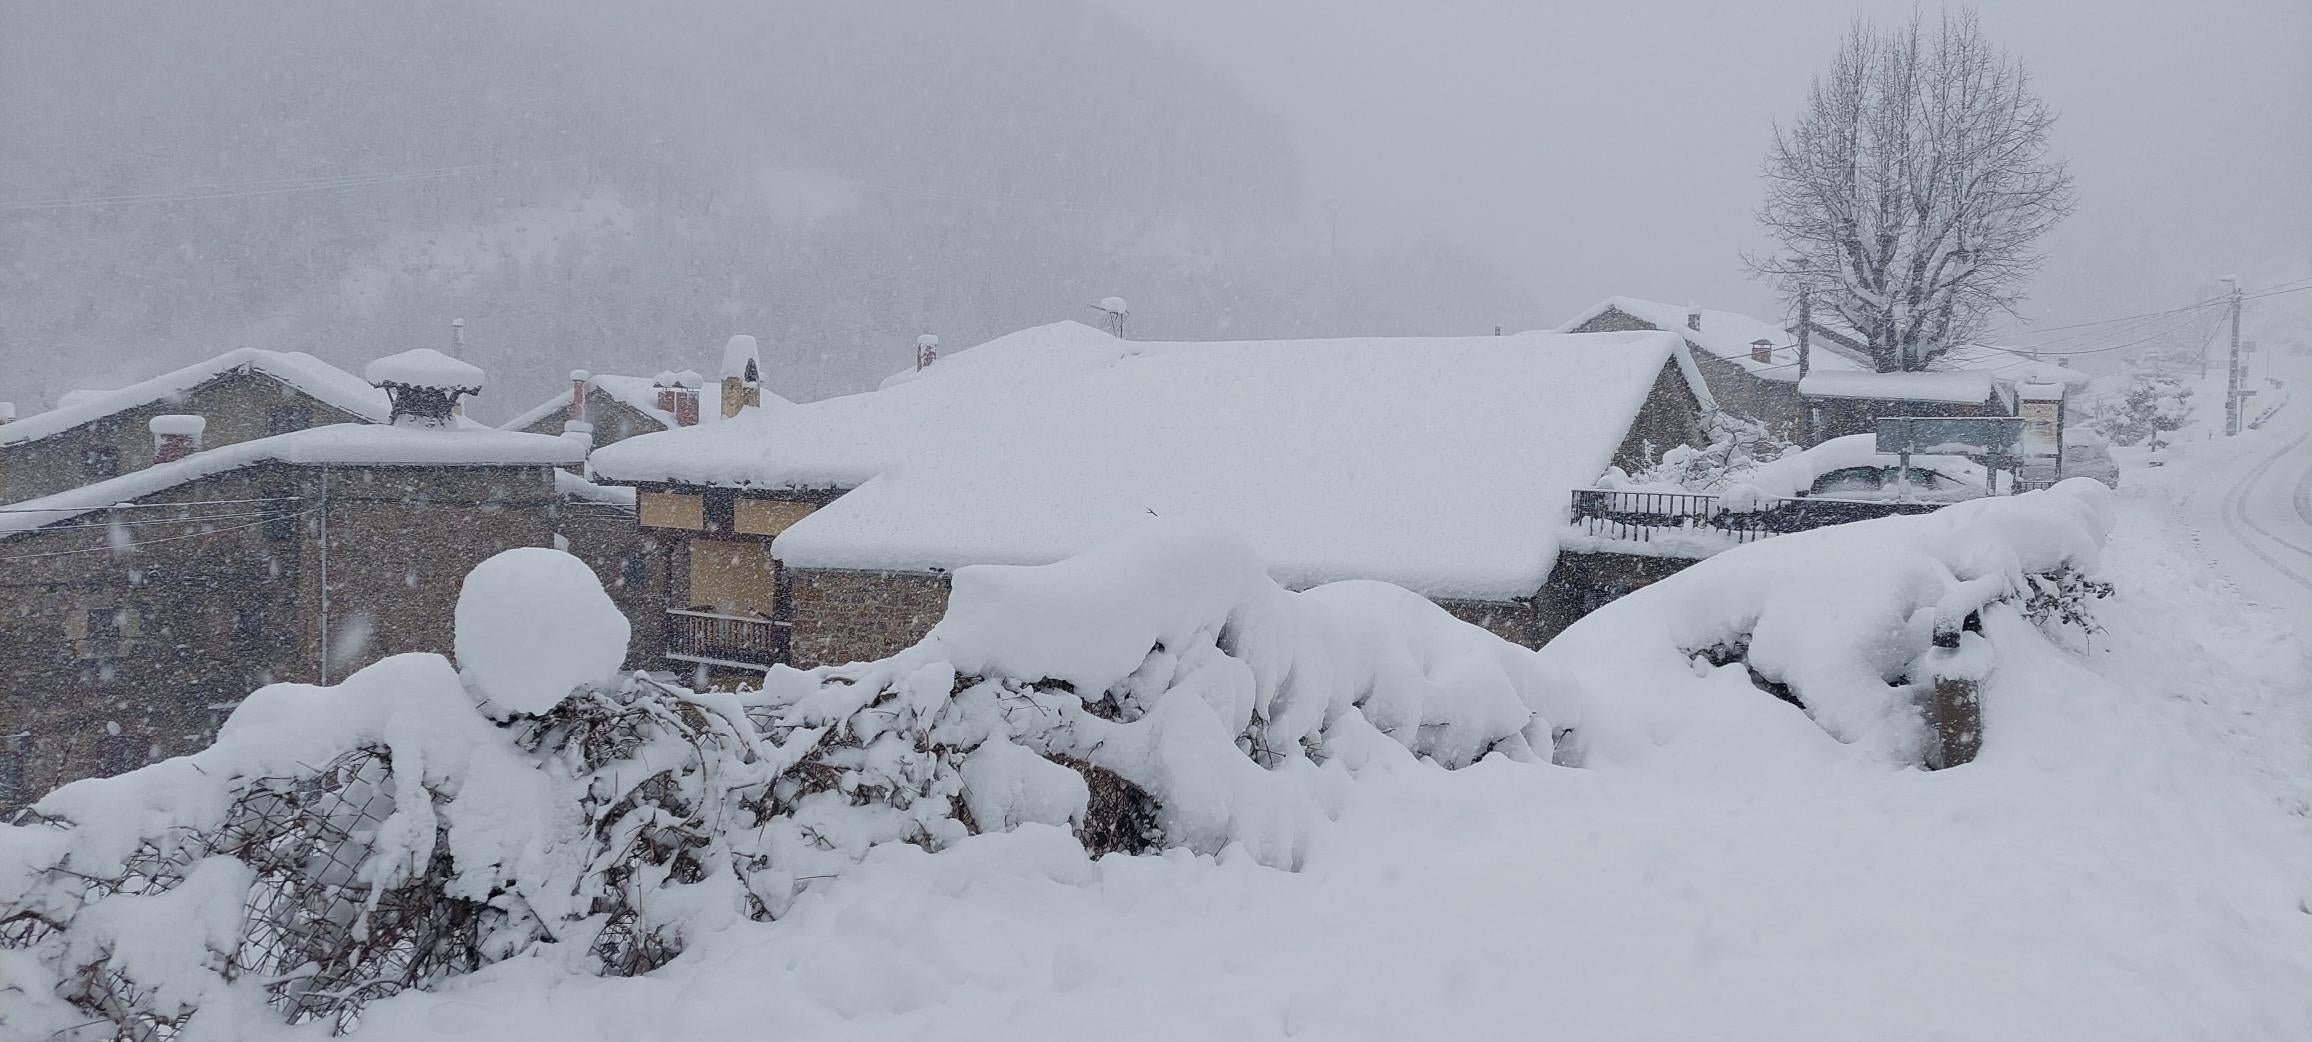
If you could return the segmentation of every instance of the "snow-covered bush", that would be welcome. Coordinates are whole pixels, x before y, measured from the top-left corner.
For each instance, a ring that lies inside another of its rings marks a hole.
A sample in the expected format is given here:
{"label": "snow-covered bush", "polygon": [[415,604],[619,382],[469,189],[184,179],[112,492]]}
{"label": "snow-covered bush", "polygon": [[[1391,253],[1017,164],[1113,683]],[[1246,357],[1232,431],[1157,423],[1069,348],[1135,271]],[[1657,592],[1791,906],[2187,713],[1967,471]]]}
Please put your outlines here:
{"label": "snow-covered bush", "polygon": [[1287,593],[1240,540],[1193,525],[1157,522],[1051,567],[959,570],[947,616],[922,644],[888,660],[814,672],[775,670],[761,692],[699,693],[641,676],[600,676],[605,655],[573,673],[569,648],[468,640],[467,626],[502,630],[505,610],[534,613],[524,626],[607,635],[614,623],[553,551],[522,551],[484,563],[460,599],[459,667],[434,654],[389,657],[330,688],[277,684],[250,695],[209,749],[119,777],[74,783],[38,802],[33,821],[0,832],[0,1036],[38,1038],[73,1024],[96,1024],[118,1038],[229,1036],[246,1015],[352,1024],[367,1001],[514,957],[557,959],[576,971],[624,975],[660,967],[703,930],[782,915],[800,892],[892,843],[938,850],[972,833],[1039,823],[1068,827],[1091,852],[1179,847],[1295,868],[1351,772],[1423,759],[1454,768],[1490,755],[1546,760],[1554,726],[1541,712],[1571,695],[1536,658],[1391,585],[1352,582]]}
{"label": "snow-covered bush", "polygon": [[1793,452],[1796,447],[1760,423],[1721,411],[1714,411],[1707,416],[1708,446],[1700,448],[1687,445],[1671,445],[1650,465],[1633,474],[1611,467],[1599,487],[1622,490],[1718,493],[1742,481],[1755,467]]}
{"label": "snow-covered bush", "polygon": [[2163,432],[2179,430],[2189,421],[2193,409],[2191,389],[2187,381],[2188,370],[2196,369],[2200,362],[2172,351],[2161,351],[2128,362],[2127,379],[2116,403],[2098,412],[2091,422],[2095,430],[2113,443],[2132,447]]}
{"label": "snow-covered bush", "polygon": [[[1921,707],[1936,678],[1979,680],[1995,672],[2001,655],[1985,632],[2025,632],[2033,639],[2072,639],[2063,630],[2093,626],[2085,606],[2107,588],[2092,579],[2111,520],[2108,489],[2088,479],[2074,479],[2042,492],[1961,502],[1924,515],[1887,518],[1777,537],[1731,549],[1591,613],[1546,646],[1539,657],[1581,685],[1580,710],[1550,717],[1571,732],[1558,750],[1560,761],[1593,765],[1661,760],[1680,770],[1724,775],[1761,769],[1751,758],[1758,749],[1862,755],[1898,765],[1925,762],[1929,729]],[[2041,628],[1987,626],[1995,614],[2033,619]]]}

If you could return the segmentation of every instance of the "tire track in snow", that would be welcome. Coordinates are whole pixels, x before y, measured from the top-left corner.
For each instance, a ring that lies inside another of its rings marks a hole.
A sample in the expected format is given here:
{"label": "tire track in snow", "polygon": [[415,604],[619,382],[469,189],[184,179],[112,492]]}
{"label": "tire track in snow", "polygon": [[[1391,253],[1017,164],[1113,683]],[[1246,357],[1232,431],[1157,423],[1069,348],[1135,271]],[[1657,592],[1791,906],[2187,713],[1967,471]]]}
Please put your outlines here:
{"label": "tire track in snow", "polygon": [[[2271,471],[2312,439],[2311,433],[2287,443],[2253,467],[2225,494],[2219,517],[2235,541],[2282,576],[2312,591],[2312,548],[2286,538],[2258,523],[2247,510],[2248,499]],[[2292,505],[2300,517],[2312,525],[2312,468],[2291,490]],[[2296,557],[2275,556],[2274,550],[2293,552]]]}

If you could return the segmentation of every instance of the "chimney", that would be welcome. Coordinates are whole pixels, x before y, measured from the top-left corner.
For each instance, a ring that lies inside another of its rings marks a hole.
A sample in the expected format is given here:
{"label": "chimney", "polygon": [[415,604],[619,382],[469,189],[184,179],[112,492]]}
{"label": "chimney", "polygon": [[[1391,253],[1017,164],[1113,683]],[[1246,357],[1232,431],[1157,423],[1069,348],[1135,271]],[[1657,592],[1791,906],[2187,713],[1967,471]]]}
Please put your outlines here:
{"label": "chimney", "polygon": [[1686,321],[1688,330],[1699,331],[1702,327],[1702,310],[1698,304],[1689,304],[1687,311]]}
{"label": "chimney", "polygon": [[204,417],[196,415],[171,414],[152,417],[148,425],[154,437],[153,463],[157,465],[181,459],[200,449],[206,422]]}
{"label": "chimney", "polygon": [[1773,345],[1771,340],[1763,338],[1752,341],[1751,348],[1751,357],[1753,361],[1763,363],[1772,362]]}
{"label": "chimney", "polygon": [[391,403],[390,423],[402,426],[444,428],[453,426],[461,397],[479,394],[484,386],[484,372],[477,367],[429,348],[418,348],[372,361],[364,370],[366,380],[385,391]]}
{"label": "chimney", "polygon": [[922,334],[917,339],[917,370],[921,371],[931,365],[936,360],[939,341],[938,336],[931,334]]}
{"label": "chimney", "polygon": [[743,408],[760,405],[760,359],[756,339],[750,335],[733,335],[728,341],[722,358],[719,407],[720,415],[726,418],[733,417]]}
{"label": "chimney", "polygon": [[583,423],[587,422],[586,409],[586,389],[591,377],[590,372],[584,369],[577,369],[570,372],[571,394],[566,413],[566,421]]}
{"label": "chimney", "polygon": [[589,452],[593,445],[593,425],[589,422],[581,420],[569,420],[564,423],[561,437],[580,446],[582,451]]}
{"label": "chimney", "polygon": [[661,412],[673,413],[676,407],[675,374],[671,371],[661,371],[652,379],[655,393],[655,407]]}
{"label": "chimney", "polygon": [[704,379],[696,371],[687,370],[670,375],[674,406],[672,410],[677,427],[696,426],[700,421],[700,389]]}

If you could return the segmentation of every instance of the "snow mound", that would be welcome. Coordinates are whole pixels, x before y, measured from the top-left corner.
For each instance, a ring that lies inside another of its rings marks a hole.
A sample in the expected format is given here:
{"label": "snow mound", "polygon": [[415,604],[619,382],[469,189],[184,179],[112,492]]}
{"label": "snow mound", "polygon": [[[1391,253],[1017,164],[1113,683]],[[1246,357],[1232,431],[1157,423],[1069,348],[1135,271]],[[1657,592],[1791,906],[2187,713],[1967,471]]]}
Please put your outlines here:
{"label": "snow mound", "polygon": [[1672,773],[1717,779],[1800,768],[1850,756],[1886,763],[1920,763],[1927,738],[1919,704],[1934,675],[1994,675],[2002,658],[1994,620],[2026,616],[2056,628],[2093,573],[2113,521],[2108,490],[2097,482],[2076,478],[2045,491],[1967,501],[1924,515],[1889,518],[1782,536],[1730,549],[1585,616],[1540,651],[1540,659],[1577,680],[1583,691],[1579,712],[1552,716],[1573,730],[1560,760],[1598,768],[1654,762]]}
{"label": "snow mound", "polygon": [[478,564],[465,579],[455,609],[456,656],[464,674],[495,707],[514,713],[537,714],[547,712],[579,686],[614,678],[625,658],[631,634],[630,624],[614,605],[591,570],[574,555],[547,548],[526,547],[507,550]]}

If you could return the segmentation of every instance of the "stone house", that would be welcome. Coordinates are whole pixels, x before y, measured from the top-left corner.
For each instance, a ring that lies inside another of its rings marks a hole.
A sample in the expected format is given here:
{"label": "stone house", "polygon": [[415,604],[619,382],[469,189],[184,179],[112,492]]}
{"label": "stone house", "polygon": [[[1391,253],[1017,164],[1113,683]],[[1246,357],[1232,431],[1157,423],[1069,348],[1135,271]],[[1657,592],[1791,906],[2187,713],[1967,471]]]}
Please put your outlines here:
{"label": "stone house", "polygon": [[1246,535],[1290,587],[1359,577],[1397,582],[1508,638],[1536,645],[1593,605],[1572,584],[1603,581],[1574,565],[1553,581],[1570,495],[1612,466],[1639,467],[1673,445],[1700,443],[1711,396],[1684,344],[1669,335],[1396,338],[1220,343],[1128,342],[1071,321],[1019,332],[890,379],[877,391],[799,405],[772,400],[721,424],[649,435],[597,451],[589,462],[598,480],[636,488],[638,524],[665,538],[669,659],[713,672],[827,664],[885,656],[920,639],[943,614],[949,573],[968,564],[1047,562],[1071,555],[1148,513],[1213,519]]}
{"label": "stone house", "polygon": [[32,499],[142,469],[153,462],[154,441],[148,434],[150,420],[162,415],[194,415],[204,419],[203,441],[212,448],[329,424],[383,422],[388,416],[388,399],[377,388],[313,356],[301,353],[240,349],[116,390],[81,395],[68,405],[0,424],[0,504]]}
{"label": "stone house", "polygon": [[[240,697],[271,682],[329,683],[385,655],[412,651],[453,652],[453,606],[466,572],[490,555],[517,546],[562,546],[590,563],[622,609],[647,622],[662,612],[664,580],[638,534],[626,490],[600,488],[560,469],[583,460],[584,446],[571,439],[473,429],[451,416],[452,394],[393,425],[346,424],[306,429],[191,453],[88,486],[16,505],[0,515],[0,585],[8,589],[0,629],[0,809],[74,778],[111,773],[202,747]],[[637,626],[635,659],[656,662],[655,627]]]}
{"label": "stone house", "polygon": [[1815,371],[1869,371],[1868,357],[1827,338],[1811,338],[1803,359],[1795,334],[1771,322],[1738,313],[1617,296],[1599,302],[1560,325],[1558,332],[1577,333],[1664,330],[1678,334],[1685,342],[1719,407],[1739,416],[1758,421],[1788,440],[1806,443],[1809,413],[1797,386],[1802,374]]}

